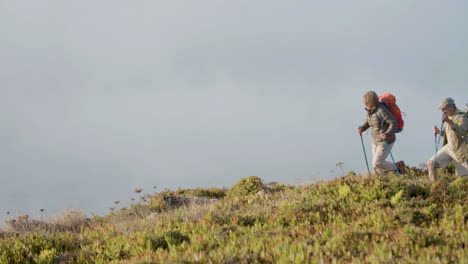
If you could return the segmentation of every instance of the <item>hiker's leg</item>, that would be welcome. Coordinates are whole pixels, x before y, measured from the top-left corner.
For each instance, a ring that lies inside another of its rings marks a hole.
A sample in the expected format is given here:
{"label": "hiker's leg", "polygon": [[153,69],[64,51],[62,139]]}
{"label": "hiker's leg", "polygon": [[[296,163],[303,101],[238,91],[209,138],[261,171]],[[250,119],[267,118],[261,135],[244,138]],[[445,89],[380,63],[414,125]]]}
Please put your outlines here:
{"label": "hiker's leg", "polygon": [[378,174],[378,172],[376,168],[376,158],[377,148],[377,144],[373,142],[372,145],[372,169],[375,174]]}
{"label": "hiker's leg", "polygon": [[373,155],[373,159],[372,166],[374,173],[378,175],[381,175],[385,172],[379,166],[381,162],[381,158],[382,154],[380,150],[379,152],[379,145],[375,143],[372,144]]}
{"label": "hiker's leg", "polygon": [[[374,171],[375,169],[376,173],[381,174],[385,172],[386,171],[391,171],[395,169],[395,167],[393,163],[385,160],[389,156],[389,152],[386,146],[385,147],[385,143],[380,143],[382,144],[376,144],[373,163]],[[389,144],[388,147],[391,151],[393,144]]]}
{"label": "hiker's leg", "polygon": [[452,155],[453,154],[448,145],[448,144],[444,146],[437,152],[436,158],[436,162],[435,167],[433,164],[434,160],[434,156],[431,157],[427,164],[428,166],[428,170],[429,176],[432,181],[434,181],[438,179],[437,171],[436,168],[441,167],[439,168],[444,168],[453,160]]}
{"label": "hiker's leg", "polygon": [[457,161],[459,160],[453,160],[455,167],[457,177],[458,176],[468,176],[468,163],[461,163]]}
{"label": "hiker's leg", "polygon": [[[433,165],[434,160],[434,156],[432,156],[427,163],[428,173],[429,177],[431,181],[435,181],[439,178],[438,177],[436,169],[439,167],[439,163],[437,162],[435,163],[437,164]],[[436,160],[439,161],[438,159]]]}

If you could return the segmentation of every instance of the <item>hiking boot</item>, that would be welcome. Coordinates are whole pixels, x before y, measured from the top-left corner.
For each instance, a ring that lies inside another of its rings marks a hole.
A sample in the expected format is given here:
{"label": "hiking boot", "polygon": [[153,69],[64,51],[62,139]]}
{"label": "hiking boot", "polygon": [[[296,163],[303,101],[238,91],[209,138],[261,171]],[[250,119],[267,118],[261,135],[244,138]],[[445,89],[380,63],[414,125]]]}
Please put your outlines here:
{"label": "hiking boot", "polygon": [[405,161],[400,161],[396,163],[396,165],[400,173],[401,174],[405,174],[406,172],[406,166],[404,162]]}

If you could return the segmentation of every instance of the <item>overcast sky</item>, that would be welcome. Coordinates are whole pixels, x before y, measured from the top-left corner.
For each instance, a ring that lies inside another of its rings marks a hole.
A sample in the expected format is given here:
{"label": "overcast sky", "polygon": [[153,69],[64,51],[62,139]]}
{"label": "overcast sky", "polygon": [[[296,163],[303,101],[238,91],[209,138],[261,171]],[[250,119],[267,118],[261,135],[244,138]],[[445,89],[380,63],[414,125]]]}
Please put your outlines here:
{"label": "overcast sky", "polygon": [[[29,212],[43,208],[51,211],[69,207],[82,208],[89,212],[104,212],[116,200],[129,201],[133,188],[142,187],[146,193],[167,188],[228,187],[244,177],[255,175],[267,181],[297,184],[342,176],[336,162],[344,162],[343,171],[365,172],[366,168],[360,140],[355,130],[366,119],[361,97],[369,90],[394,93],[405,116],[405,130],[398,135],[393,151],[395,158],[415,167],[426,161],[434,152],[434,138],[430,128],[441,121],[436,107],[442,97],[452,96],[460,107],[468,103],[468,1],[361,0],[355,1],[116,1],[12,1],[0,0],[0,211]],[[369,158],[371,137],[368,132],[364,136]]]}

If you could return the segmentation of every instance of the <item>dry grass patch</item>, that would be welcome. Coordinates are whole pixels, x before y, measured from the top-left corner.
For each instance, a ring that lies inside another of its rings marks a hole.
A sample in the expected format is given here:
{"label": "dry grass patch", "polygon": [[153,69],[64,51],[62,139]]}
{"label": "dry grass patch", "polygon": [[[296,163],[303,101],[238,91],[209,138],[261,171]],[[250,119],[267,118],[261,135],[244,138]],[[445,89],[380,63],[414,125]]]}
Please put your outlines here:
{"label": "dry grass patch", "polygon": [[81,228],[89,224],[89,220],[83,210],[73,209],[69,209],[71,210],[64,211],[57,214],[50,218],[49,223],[51,225],[57,230],[64,231],[79,232]]}
{"label": "dry grass patch", "polygon": [[61,232],[67,231],[74,232],[79,232],[82,227],[87,225],[89,221],[84,212],[80,210],[71,209],[63,212],[58,213],[47,220],[39,220],[31,218],[29,215],[21,215],[15,218],[5,221],[6,226],[4,231],[4,235],[19,235],[23,234],[36,232],[40,233]]}

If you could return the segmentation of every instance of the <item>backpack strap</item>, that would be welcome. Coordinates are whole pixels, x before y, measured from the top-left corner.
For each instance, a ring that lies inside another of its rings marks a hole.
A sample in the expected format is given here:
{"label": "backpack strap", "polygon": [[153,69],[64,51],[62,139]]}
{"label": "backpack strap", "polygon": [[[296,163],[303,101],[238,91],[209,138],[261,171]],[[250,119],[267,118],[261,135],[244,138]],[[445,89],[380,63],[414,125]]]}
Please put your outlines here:
{"label": "backpack strap", "polygon": [[[380,123],[380,126],[381,130],[384,124],[385,120],[382,115],[383,114],[379,113],[379,109],[377,107],[376,111],[376,115]],[[382,106],[382,107],[386,107],[388,109],[387,105],[385,103],[381,102],[378,104]]]}
{"label": "backpack strap", "polygon": [[[466,112],[459,110],[458,109],[456,113],[462,115],[464,115],[468,120],[468,111]],[[458,120],[453,122],[456,124],[459,125],[460,122]],[[468,131],[467,130],[466,135],[468,135]],[[463,138],[464,138],[464,136],[460,136]]]}
{"label": "backpack strap", "polygon": [[[384,120],[382,115],[380,114],[378,110],[379,110],[379,107],[375,110],[376,115],[381,123],[381,127],[382,125]],[[379,106],[388,107],[387,106],[384,102],[379,102]]]}

